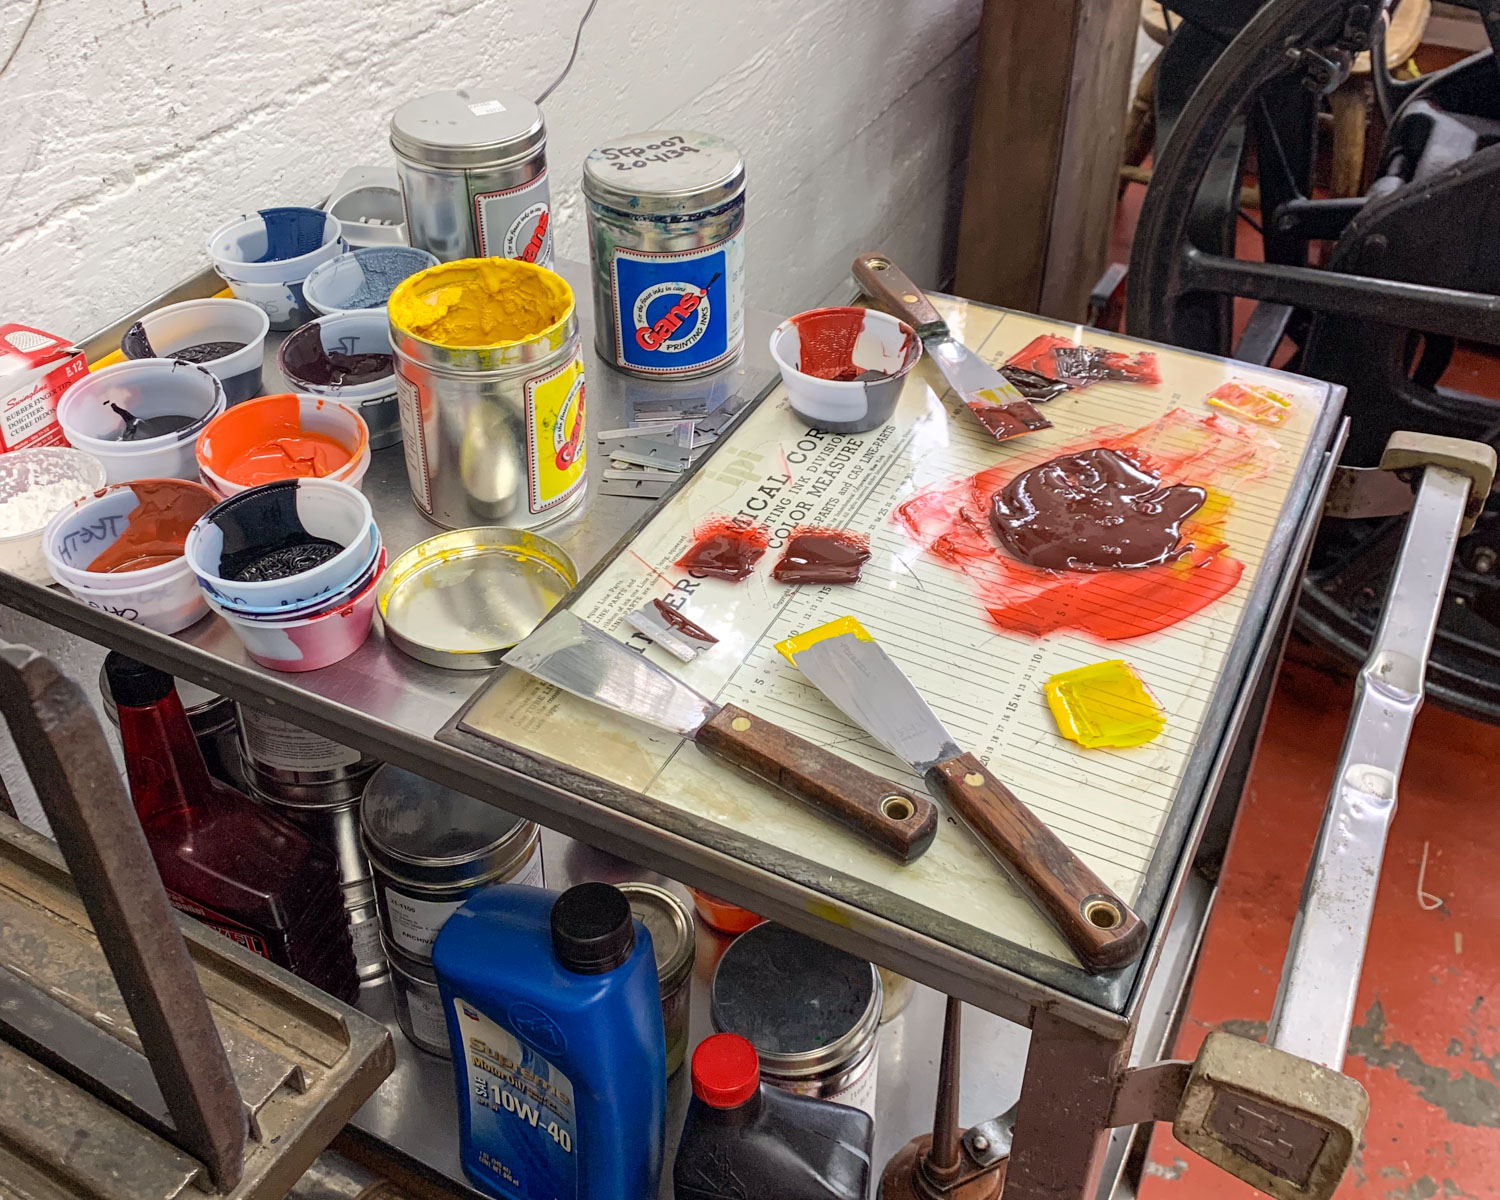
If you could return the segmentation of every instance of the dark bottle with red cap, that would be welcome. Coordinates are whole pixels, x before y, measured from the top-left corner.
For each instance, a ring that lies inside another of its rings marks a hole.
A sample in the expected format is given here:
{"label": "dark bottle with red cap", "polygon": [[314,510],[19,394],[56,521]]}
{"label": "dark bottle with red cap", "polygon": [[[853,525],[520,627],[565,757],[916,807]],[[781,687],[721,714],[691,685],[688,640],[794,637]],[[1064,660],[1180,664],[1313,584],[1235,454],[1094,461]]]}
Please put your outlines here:
{"label": "dark bottle with red cap", "polygon": [[789,1093],[760,1083],[758,1055],[749,1040],[734,1034],[718,1034],[705,1039],[693,1054],[691,1068],[693,1094],[673,1169],[675,1200],[726,1200],[748,1196],[774,1197],[778,1200],[864,1200],[870,1175],[874,1123],[865,1112],[832,1102]]}
{"label": "dark bottle with red cap", "polygon": [[334,853],[248,796],[211,777],[170,675],[113,651],[105,659],[105,672],[117,709],[132,801],[168,896],[176,908],[333,995],[350,1002],[358,996],[358,980]]}

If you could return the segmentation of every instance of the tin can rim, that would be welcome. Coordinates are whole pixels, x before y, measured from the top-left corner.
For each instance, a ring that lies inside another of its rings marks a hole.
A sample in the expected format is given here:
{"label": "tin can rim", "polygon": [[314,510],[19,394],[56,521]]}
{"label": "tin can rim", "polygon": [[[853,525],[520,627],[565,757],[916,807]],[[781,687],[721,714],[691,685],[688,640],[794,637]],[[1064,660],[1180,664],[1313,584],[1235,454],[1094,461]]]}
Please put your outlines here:
{"label": "tin can rim", "polygon": [[[537,264],[492,256],[487,258],[460,259],[439,263],[405,279],[393,290],[387,302],[387,312],[393,334],[422,346],[449,353],[488,353],[513,349],[546,341],[568,328],[569,322],[576,322],[577,299],[572,287],[562,275]],[[402,299],[430,274],[459,267],[476,267],[480,264],[493,262],[510,263],[522,268],[543,272],[556,278],[565,290],[567,301],[564,311],[553,323],[522,338],[505,340],[489,344],[463,345],[432,341],[398,324],[394,315],[399,295]],[[403,356],[425,365],[429,364],[408,354]],[[399,348],[397,337],[392,336],[392,348]],[[567,342],[568,336],[564,335],[561,342]]]}
{"label": "tin can rim", "polygon": [[[717,135],[691,130],[658,130],[611,139],[590,152],[585,160],[582,172],[581,187],[586,199],[628,215],[696,214],[718,208],[743,195],[747,183],[744,157],[735,146]],[[619,184],[594,169],[604,149],[638,140],[658,138],[681,136],[712,140],[734,155],[733,165],[719,178],[679,188],[643,188],[637,180],[627,187],[623,181]]]}
{"label": "tin can rim", "polygon": [[[389,139],[393,150],[399,158],[415,166],[461,169],[477,169],[510,165],[541,154],[546,144],[545,124],[541,109],[523,95],[498,89],[448,89],[428,93],[406,101],[392,113]],[[531,120],[520,130],[486,140],[460,143],[437,141],[401,127],[403,112],[409,121],[415,113],[456,98],[488,100],[504,103],[509,111],[525,115],[530,110]]]}
{"label": "tin can rim", "polygon": [[616,886],[633,902],[637,897],[667,912],[678,939],[665,963],[658,967],[659,989],[663,997],[670,995],[689,977],[696,957],[695,931],[691,913],[686,904],[667,889],[645,882],[625,882]]}
{"label": "tin can rim", "polygon": [[[755,1047],[763,1065],[768,1072],[787,1079],[805,1079],[823,1075],[832,1067],[854,1066],[874,1050],[878,1034],[883,995],[882,983],[875,965],[867,962],[872,981],[871,995],[865,1010],[849,1029],[830,1042],[806,1051],[782,1052]],[[727,1028],[719,991],[719,976],[725,961],[739,942],[761,930],[773,930],[779,928],[769,921],[742,935],[728,948],[716,967],[710,986],[710,1019],[714,1030],[722,1032],[737,1032]]]}

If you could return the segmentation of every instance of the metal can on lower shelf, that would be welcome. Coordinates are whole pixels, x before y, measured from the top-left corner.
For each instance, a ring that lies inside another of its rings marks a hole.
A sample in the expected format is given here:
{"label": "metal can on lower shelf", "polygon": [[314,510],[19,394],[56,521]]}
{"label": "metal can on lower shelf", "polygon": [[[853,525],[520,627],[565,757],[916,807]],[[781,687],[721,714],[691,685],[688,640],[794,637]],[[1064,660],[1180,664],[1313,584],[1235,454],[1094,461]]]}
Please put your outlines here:
{"label": "metal can on lower shelf", "polygon": [[638,376],[687,378],[716,371],[740,353],[744,337],[744,271],[745,171],[742,157],[732,145],[715,135],[688,131],[662,131],[617,138],[595,149],[586,157],[582,178],[590,236],[597,352],[610,365]]}
{"label": "metal can on lower shelf", "polygon": [[412,1044],[429,1053],[451,1060],[451,1052],[441,998],[432,964],[414,959],[388,943],[384,948],[390,965],[394,1009],[398,1025]]}
{"label": "metal can on lower shelf", "polygon": [[432,253],[441,261],[490,256],[513,258],[549,267],[554,264],[544,118],[538,106],[519,94],[491,89],[467,88],[429,93],[401,104],[391,118],[390,141],[395,154],[411,244]]}
{"label": "metal can on lower shelf", "polygon": [[369,778],[360,815],[362,845],[373,870],[377,902],[384,939],[410,959],[430,966],[432,946],[445,922],[470,895],[491,884],[510,883],[543,886],[543,867],[539,827],[484,802],[388,764]]}
{"label": "metal can on lower shelf", "polygon": [[251,796],[331,850],[337,859],[345,910],[349,920],[358,976],[362,984],[383,978],[387,969],[386,959],[379,942],[379,925],[371,867],[361,847],[359,831],[360,797],[317,803],[304,800],[289,801],[270,794],[251,784],[248,789]]}
{"label": "metal can on lower shelf", "polygon": [[882,995],[879,975],[871,963],[769,921],[739,936],[724,952],[711,983],[711,1021],[715,1031],[741,1034],[757,1048],[763,1080],[785,1090],[857,1107],[874,1118],[878,1077],[878,1042]]}
{"label": "metal can on lower shelf", "polygon": [[695,934],[691,911],[681,900],[666,889],[646,883],[620,883],[617,888],[627,897],[634,916],[642,922],[651,935],[657,967],[666,1047],[666,1071],[669,1078],[683,1065],[689,1038],[691,980],[695,956]]}
{"label": "metal can on lower shelf", "polygon": [[237,710],[240,747],[248,780],[263,794],[292,803],[303,801],[319,804],[359,798],[370,774],[380,765],[378,760],[321,735],[241,705]]}

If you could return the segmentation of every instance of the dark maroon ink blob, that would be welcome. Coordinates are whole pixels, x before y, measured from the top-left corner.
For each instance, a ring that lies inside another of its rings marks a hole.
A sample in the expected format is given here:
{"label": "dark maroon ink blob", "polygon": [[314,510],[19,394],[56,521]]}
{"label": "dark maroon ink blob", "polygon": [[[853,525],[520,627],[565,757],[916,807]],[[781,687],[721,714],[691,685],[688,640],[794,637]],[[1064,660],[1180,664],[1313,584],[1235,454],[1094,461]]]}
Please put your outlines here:
{"label": "dark maroon ink blob", "polygon": [[829,584],[854,583],[860,579],[861,569],[871,556],[867,537],[831,529],[805,529],[794,531],[781,558],[773,569],[773,577],[780,582],[791,584],[806,583]]}
{"label": "dark maroon ink blob", "polygon": [[769,541],[769,531],[758,525],[736,523],[732,518],[722,517],[714,519],[695,531],[693,545],[675,564],[697,575],[736,581],[749,577],[756,563],[765,554]]}
{"label": "dark maroon ink blob", "polygon": [[1057,458],[1019,474],[991,498],[990,522],[1007,552],[1029,565],[1056,570],[1097,571],[1148,566],[1171,561],[1188,548],[1179,546],[1181,522],[1201,507],[1207,497],[1203,488],[1185,485],[1162,487],[1159,476],[1144,470],[1115,450],[1096,448]]}

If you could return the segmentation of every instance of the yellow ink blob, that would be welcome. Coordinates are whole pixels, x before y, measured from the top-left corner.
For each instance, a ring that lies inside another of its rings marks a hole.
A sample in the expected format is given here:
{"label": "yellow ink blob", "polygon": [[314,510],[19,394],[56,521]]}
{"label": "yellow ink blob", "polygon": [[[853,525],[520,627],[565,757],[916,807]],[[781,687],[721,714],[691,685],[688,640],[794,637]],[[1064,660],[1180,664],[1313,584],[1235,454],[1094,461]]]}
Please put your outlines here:
{"label": "yellow ink blob", "polygon": [[1109,660],[1053,675],[1044,684],[1047,701],[1062,735],[1088,748],[1123,748],[1141,745],[1158,736],[1165,727],[1165,716],[1160,706],[1132,666],[1122,660]]}
{"label": "yellow ink blob", "polygon": [[1261,424],[1275,426],[1285,421],[1292,411],[1293,402],[1289,397],[1263,385],[1254,385],[1231,380],[1217,387],[1207,398],[1207,404],[1229,414]]}
{"label": "yellow ink blob", "polygon": [[511,259],[487,258],[458,260],[432,267],[403,281],[390,295],[387,308],[392,323],[400,330],[427,342],[455,349],[488,349],[540,339],[567,319],[575,304],[571,288],[560,276],[540,266]]}

